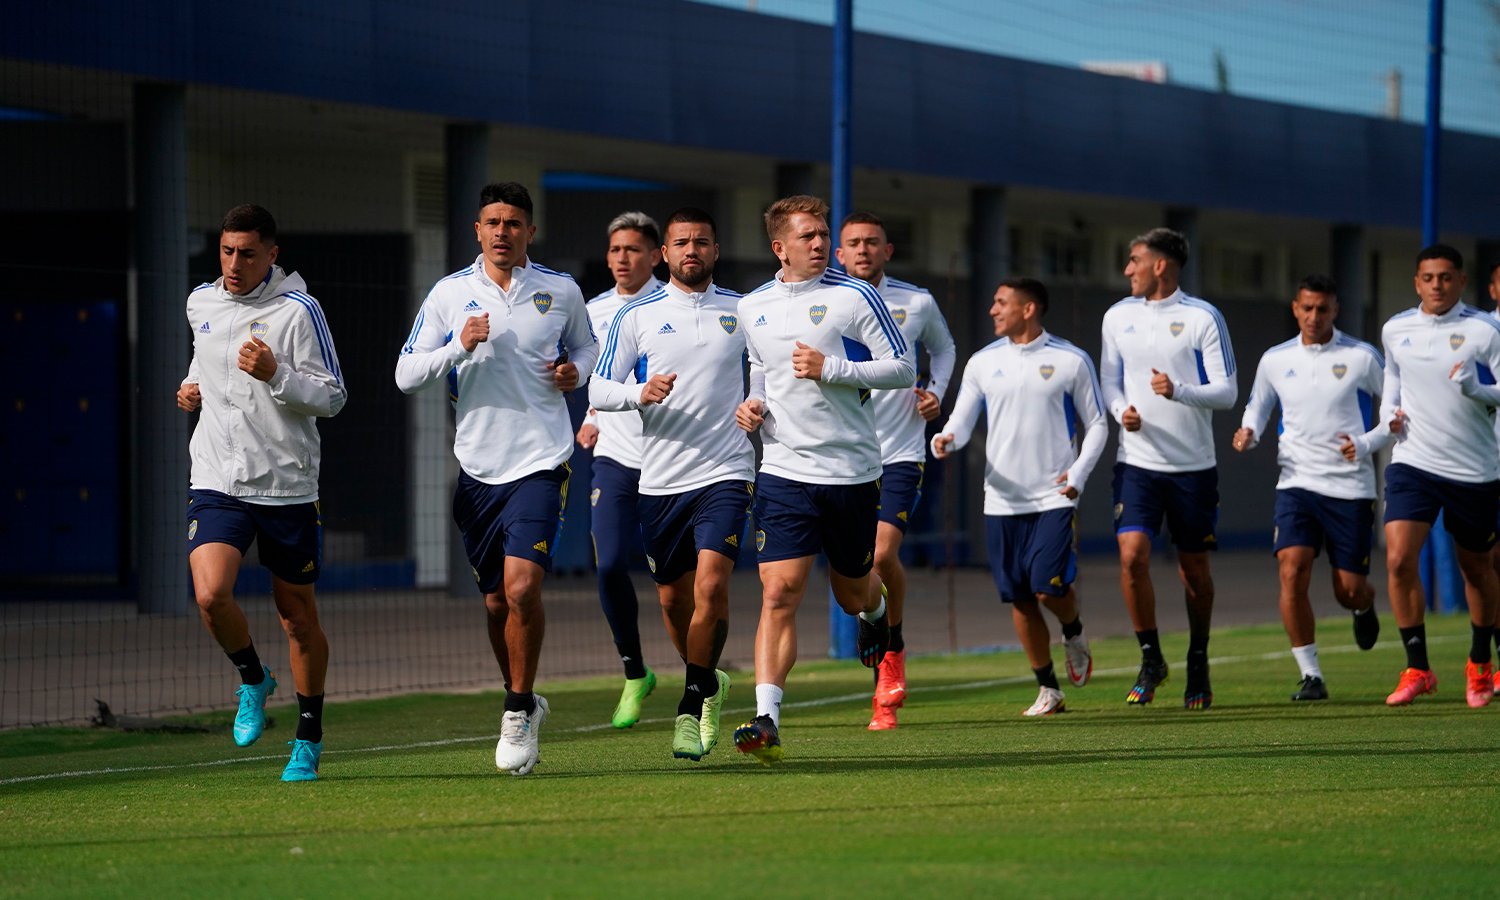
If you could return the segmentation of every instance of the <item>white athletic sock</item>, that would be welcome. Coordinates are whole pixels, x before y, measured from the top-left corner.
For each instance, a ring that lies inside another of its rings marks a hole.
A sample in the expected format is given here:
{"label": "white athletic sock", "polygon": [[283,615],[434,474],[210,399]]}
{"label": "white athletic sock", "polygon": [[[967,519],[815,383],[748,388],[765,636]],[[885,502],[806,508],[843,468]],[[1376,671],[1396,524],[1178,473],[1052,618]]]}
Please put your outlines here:
{"label": "white athletic sock", "polygon": [[779,730],[779,723],[780,710],[784,689],[780,686],[768,683],[757,683],[755,687],[757,715],[769,715]]}
{"label": "white athletic sock", "polygon": [[1322,675],[1318,660],[1316,642],[1304,646],[1292,648],[1292,653],[1304,677],[1313,676],[1321,679]]}
{"label": "white athletic sock", "polygon": [[886,613],[886,601],[883,593],[876,609],[870,612],[863,612],[859,613],[860,618],[868,622],[873,622],[877,620]]}

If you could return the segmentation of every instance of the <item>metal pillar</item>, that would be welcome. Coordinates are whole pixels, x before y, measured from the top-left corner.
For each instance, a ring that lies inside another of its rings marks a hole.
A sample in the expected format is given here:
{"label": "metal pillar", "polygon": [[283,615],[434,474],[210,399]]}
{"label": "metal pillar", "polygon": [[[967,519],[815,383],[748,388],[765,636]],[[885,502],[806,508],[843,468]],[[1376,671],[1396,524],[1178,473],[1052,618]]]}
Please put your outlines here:
{"label": "metal pillar", "polygon": [[[477,220],[480,192],[488,180],[489,127],[485,124],[464,122],[445,125],[445,190],[447,213],[447,259],[450,271],[457,271],[472,263],[479,251],[472,223]],[[452,431],[449,425],[447,390],[439,389],[425,392],[417,398],[421,411],[423,431],[428,437],[441,436],[437,450],[443,455],[435,456],[433,450],[414,440],[413,452],[422,454],[414,463],[429,467],[440,464],[445,472],[452,455]],[[473,572],[465,554],[459,533],[450,516],[443,532],[447,536],[448,590],[451,596],[473,598],[476,589]],[[445,479],[427,477],[423,483],[448,485],[444,497],[423,499],[429,504],[435,502],[447,510],[452,487]]]}
{"label": "metal pillar", "polygon": [[185,517],[190,462],[188,453],[189,417],[176,408],[175,396],[190,362],[190,335],[185,331],[184,306],[189,285],[185,89],[178,85],[136,84],[134,91],[132,143],[134,210],[134,326],[131,345],[136,391],[133,397],[134,553],[138,609],[144,613],[185,615],[192,610],[190,580],[185,555]]}

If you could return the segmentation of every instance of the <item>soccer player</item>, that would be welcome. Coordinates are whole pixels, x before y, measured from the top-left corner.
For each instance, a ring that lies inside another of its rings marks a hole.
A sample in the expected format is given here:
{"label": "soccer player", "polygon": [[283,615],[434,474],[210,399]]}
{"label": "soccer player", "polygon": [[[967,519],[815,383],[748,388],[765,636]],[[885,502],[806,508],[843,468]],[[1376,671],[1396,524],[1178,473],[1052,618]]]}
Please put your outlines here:
{"label": "soccer player", "polygon": [[[1424,624],[1425,600],[1419,573],[1419,554],[1440,511],[1452,536],[1470,610],[1472,641],[1466,668],[1466,700],[1472,708],[1487,706],[1494,692],[1490,642],[1500,601],[1500,580],[1490,562],[1500,508],[1500,457],[1492,419],[1500,397],[1494,374],[1500,371],[1500,321],[1460,301],[1466,284],[1461,253],[1448,245],[1434,244],[1418,253],[1415,286],[1420,304],[1389,319],[1381,332],[1387,360],[1379,434],[1368,436],[1370,450],[1397,439],[1386,473],[1385,527],[1390,599],[1408,660],[1396,688],[1386,699],[1388,706],[1404,705],[1436,689],[1437,681],[1428,661]],[[1399,436],[1390,422],[1401,421]]]}
{"label": "soccer player", "polygon": [[764,597],[755,642],[757,716],[734,732],[736,747],[766,765],[782,759],[778,720],[785,681],[796,660],[795,618],[816,553],[828,555],[830,588],[842,609],[859,617],[858,647],[862,664],[877,667],[890,642],[885,601],[868,587],[874,552],[881,460],[868,391],[875,388],[906,389],[914,383],[915,369],[900,331],[878,293],[869,283],[827,269],[831,244],[827,205],[816,197],[797,195],[774,202],[764,216],[772,250],[783,266],[774,279],[740,300],[738,319],[745,331],[750,369],[750,392],[735,414],[741,429],[762,434],[763,457],[755,492],[756,539]]}
{"label": "soccer player", "polygon": [[[633,411],[600,411],[591,406],[575,438],[581,447],[593,450],[591,509],[591,533],[594,545],[600,602],[624,667],[625,684],[611,719],[614,728],[630,728],[640,719],[642,703],[656,686],[656,674],[644,663],[638,623],[638,600],[629,570],[631,555],[642,542],[637,500],[642,460],[641,417]],[[633,211],[619,214],[609,223],[607,261],[616,286],[589,301],[586,306],[595,335],[604,335],[615,315],[629,302],[652,293],[661,285],[652,272],[661,261],[660,232],[656,222],[643,212]],[[627,383],[633,383],[634,372],[626,373]]]}
{"label": "soccer player", "polygon": [[[1052,611],[1062,626],[1070,680],[1076,685],[1086,684],[1092,665],[1073,585],[1076,572],[1074,529],[1077,499],[1102,452],[1109,433],[1096,371],[1089,356],[1071,343],[1049,334],[1041,323],[1050,303],[1047,288],[1034,278],[1013,278],[998,286],[990,311],[998,339],[973,355],[966,365],[952,415],[930,442],[935,456],[942,460],[967,444],[982,410],[986,416],[985,518],[989,563],[1001,600],[1011,605],[1014,626],[1039,685],[1038,698],[1023,714],[1042,717],[1065,711],[1065,700],[1050,657],[1050,633],[1041,607]],[[1075,439],[1077,422],[1085,428],[1081,445]]]}
{"label": "soccer player", "polygon": [[[1490,299],[1497,307],[1491,313],[1500,320],[1500,261],[1490,265],[1486,280],[1488,294]],[[1491,554],[1492,566],[1500,578],[1500,542],[1492,549]],[[1497,651],[1500,651],[1500,609],[1497,609],[1497,627],[1495,637]],[[1495,690],[1500,691],[1500,670],[1496,670],[1493,682]],[[1500,415],[1497,414],[1495,422],[1497,441],[1500,441]],[[1497,522],[1497,528],[1500,528],[1500,522]]]}
{"label": "soccer player", "polygon": [[1211,429],[1212,410],[1232,408],[1237,396],[1236,369],[1227,327],[1216,307],[1179,290],[1180,273],[1189,253],[1186,239],[1175,231],[1157,227],[1132,240],[1125,273],[1133,293],[1107,310],[1102,324],[1101,385],[1107,410],[1122,427],[1113,484],[1114,517],[1121,562],[1121,588],[1143,654],[1139,675],[1125,702],[1147,705],[1169,673],[1157,634],[1156,597],[1149,570],[1151,543],[1165,519],[1177,551],[1190,629],[1184,704],[1187,709],[1209,709],[1212,697],[1207,651],[1214,594],[1208,551],[1215,549],[1218,496],[1216,462]]}
{"label": "soccer player", "polygon": [[1241,453],[1257,446],[1278,401],[1282,412],[1276,447],[1280,469],[1275,502],[1273,551],[1279,562],[1279,611],[1302,677],[1292,701],[1317,701],[1329,697],[1318,659],[1313,615],[1308,589],[1315,557],[1327,545],[1336,601],[1353,612],[1354,639],[1362,651],[1372,648],[1379,636],[1379,621],[1374,609],[1374,592],[1367,579],[1373,534],[1376,487],[1374,460],[1366,453],[1353,461],[1343,458],[1342,447],[1373,427],[1373,397],[1383,389],[1383,361],[1375,348],[1334,328],[1339,308],[1335,281],[1325,275],[1310,275],[1302,280],[1291,306],[1300,335],[1266,351],[1260,360],[1240,428],[1233,435],[1232,446]]}
{"label": "soccer player", "polygon": [[475,231],[481,252],[472,265],[437,282],[424,302],[396,364],[396,383],[407,394],[445,382],[456,410],[455,454],[460,466],[453,513],[486,607],[489,639],[506,687],[500,737],[495,752],[496,768],[521,776],[537,764],[539,732],[549,711],[545,698],[532,691],[545,627],[541,590],[544,574],[550,570],[567,491],[572,430],[563,394],[579,386],[579,371],[590,372],[599,352],[580,291],[570,276],[546,268],[527,258],[535,232],[532,200],[525,186],[507,181],[482,188]]}
{"label": "soccer player", "polygon": [[918,344],[924,344],[930,356],[930,373],[925,382],[901,389],[872,391],[872,400],[883,465],[874,561],[875,576],[871,580],[872,591],[885,590],[891,634],[889,649],[878,668],[869,730],[886,730],[897,726],[896,710],[903,705],[906,693],[904,640],[902,632],[906,577],[899,553],[906,529],[920,497],[926,453],[925,426],[939,415],[941,402],[956,361],[954,341],[931,293],[915,285],[888,277],[884,271],[895,250],[887,235],[882,219],[870,212],[855,212],[842,222],[836,257],[847,273],[876,287],[901,331],[915,366]]}
{"label": "soccer player", "polygon": [[717,668],[728,630],[728,588],[752,498],[755,453],[745,432],[737,427],[734,414],[743,397],[745,337],[737,312],[740,295],[714,285],[712,278],[719,251],[713,217],[698,208],[682,208],[667,218],[663,251],[671,274],[668,284],[625,306],[612,322],[590,388],[590,401],[600,410],[639,410],[644,435],[639,504],[652,576],[656,582],[667,630],[686,667],[685,687],[678,709],[672,746],[674,757],[697,761],[712,751],[719,738],[721,712],[731,683],[727,674]]}
{"label": "soccer player", "polygon": [[322,539],[318,486],[321,453],[316,418],[337,415],[347,400],[337,354],[322,310],[301,276],[274,265],[279,251],[275,219],[266,209],[248,203],[229,210],[222,221],[219,248],[222,278],[191,291],[185,309],[194,340],[190,369],[177,394],[178,407],[201,414],[191,440],[191,474],[187,522],[188,557],[198,609],[205,624],[243,679],[232,733],[237,746],[253,745],[265,728],[264,705],[278,684],[253,647],[247,619],[231,593],[244,555],[252,543],[258,544],[260,560],[272,575],[272,596],[287,638],[299,715],[291,756],[282,774],[282,781],[316,781],[323,742],[322,715],[329,648],[318,618],[314,586],[320,574]]}

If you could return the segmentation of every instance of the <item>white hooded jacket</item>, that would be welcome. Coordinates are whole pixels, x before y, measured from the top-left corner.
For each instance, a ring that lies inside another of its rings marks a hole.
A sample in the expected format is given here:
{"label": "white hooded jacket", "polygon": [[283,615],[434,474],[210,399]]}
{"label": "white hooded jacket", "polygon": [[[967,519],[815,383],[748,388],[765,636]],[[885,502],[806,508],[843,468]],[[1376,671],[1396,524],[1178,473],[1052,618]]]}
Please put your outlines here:
{"label": "white hooded jacket", "polygon": [[[247,295],[235,295],[223,287],[222,280],[198,286],[188,297],[185,313],[194,336],[193,357],[184,384],[197,383],[202,399],[201,414],[190,443],[192,489],[217,491],[248,501],[280,505],[317,500],[320,465],[320,441],[315,419],[336,415],[348,399],[335,349],[321,306],[308,294],[302,277],[273,265],[266,281]],[[278,364],[270,381],[263,383],[237,367],[239,348],[254,335],[270,347]]]}

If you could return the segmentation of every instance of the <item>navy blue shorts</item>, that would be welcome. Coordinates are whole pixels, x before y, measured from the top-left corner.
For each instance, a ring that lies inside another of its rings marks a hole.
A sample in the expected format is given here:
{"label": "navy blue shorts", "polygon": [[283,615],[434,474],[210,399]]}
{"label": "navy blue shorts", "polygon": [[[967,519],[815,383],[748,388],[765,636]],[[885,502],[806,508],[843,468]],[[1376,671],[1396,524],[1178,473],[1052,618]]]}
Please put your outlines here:
{"label": "navy blue shorts", "polygon": [[1328,497],[1306,489],[1288,488],[1276,491],[1274,518],[1273,555],[1288,547],[1312,547],[1317,554],[1326,544],[1330,563],[1334,568],[1363,575],[1369,572],[1373,533],[1375,501],[1368,499],[1344,499]]}
{"label": "navy blue shorts", "polygon": [[1500,512],[1500,482],[1470,483],[1443,478],[1402,463],[1391,463],[1385,470],[1386,488],[1384,521],[1412,520],[1433,524],[1441,510],[1445,528],[1461,548],[1471,552],[1486,552],[1496,543],[1497,516]]}
{"label": "navy blue shorts", "polygon": [[856,578],[868,573],[872,567],[880,489],[878,481],[849,485],[828,485],[799,482],[762,472],[758,477],[755,489],[756,544],[759,562],[771,562],[825,553],[832,569],[844,577]]}
{"label": "navy blue shorts", "polygon": [[1118,462],[1114,467],[1113,494],[1115,530],[1117,534],[1135,531],[1144,532],[1154,538],[1160,531],[1164,516],[1173,542],[1181,552],[1200,552],[1217,549],[1215,533],[1219,501],[1216,468],[1184,473],[1162,473]]}
{"label": "navy blue shorts", "polygon": [[556,541],[562,526],[570,470],[565,463],[555,469],[531,474],[511,482],[495,485],[484,483],[460,471],[453,498],[453,515],[462,535],[465,551],[482,593],[489,594],[499,591],[503,583],[505,557],[516,557],[537,563],[550,573]]}
{"label": "navy blue shorts", "polygon": [[899,462],[885,465],[879,482],[880,494],[878,521],[888,523],[898,528],[904,534],[920,499],[924,473],[924,464],[919,462]]}
{"label": "navy blue shorts", "polygon": [[1075,525],[1076,509],[1070,507],[1029,514],[985,516],[987,550],[992,574],[1002,602],[1011,603],[1018,599],[1030,599],[1039,594],[1064,596],[1076,578]]}
{"label": "navy blue shorts", "polygon": [[596,456],[593,460],[593,487],[590,495],[591,515],[591,535],[594,546],[596,568],[601,571],[623,570],[628,567],[632,556],[642,544],[642,531],[637,502],[640,471],[621,464],[612,459]]}
{"label": "navy blue shorts", "polygon": [[257,544],[261,564],[279,579],[292,584],[312,584],[318,580],[321,567],[322,534],[320,505],[317,501],[283,506],[253,504],[213,490],[190,490],[187,511],[187,538],[190,552],[205,543],[224,543],[235,547],[243,556],[253,543]]}
{"label": "navy blue shorts", "polygon": [[754,495],[754,486],[748,481],[730,480],[711,484],[695,490],[673,495],[640,495],[639,502],[643,532],[646,538],[648,563],[653,579],[659,584],[669,584],[696,569],[699,551],[712,550],[737,562],[741,539]]}

